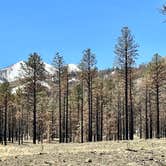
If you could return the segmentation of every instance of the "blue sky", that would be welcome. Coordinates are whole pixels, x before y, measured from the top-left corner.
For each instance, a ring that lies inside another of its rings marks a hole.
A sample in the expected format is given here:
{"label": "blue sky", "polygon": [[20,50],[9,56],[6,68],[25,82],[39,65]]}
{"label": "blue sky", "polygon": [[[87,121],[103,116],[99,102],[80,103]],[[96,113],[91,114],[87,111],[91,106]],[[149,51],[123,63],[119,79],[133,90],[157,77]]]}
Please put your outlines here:
{"label": "blue sky", "polygon": [[140,56],[138,57],[137,64],[150,61],[153,54],[157,52],[162,55],[166,55],[166,23],[162,23],[166,17],[161,15],[158,10],[165,1],[155,0],[76,0],[30,0],[26,1],[20,0],[6,0],[4,1],[0,0],[0,68],[13,64],[20,60],[26,60],[29,54],[33,52],[38,52],[47,63],[51,63],[52,59],[58,50],[64,57],[66,63],[79,63],[82,56],[82,51],[87,48],[91,48],[96,55],[97,61],[97,66],[100,68],[107,68],[112,66],[115,59],[114,51],[114,47],[120,34],[120,31],[123,26],[128,26],[131,30],[135,37],[136,42],[140,45],[139,52]]}

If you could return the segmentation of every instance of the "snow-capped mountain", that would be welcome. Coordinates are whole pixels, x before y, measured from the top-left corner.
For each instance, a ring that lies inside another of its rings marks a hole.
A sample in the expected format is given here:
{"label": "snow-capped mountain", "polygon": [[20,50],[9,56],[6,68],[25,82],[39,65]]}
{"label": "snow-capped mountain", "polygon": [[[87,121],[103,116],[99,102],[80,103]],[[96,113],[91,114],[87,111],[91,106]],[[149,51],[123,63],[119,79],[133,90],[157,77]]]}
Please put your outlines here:
{"label": "snow-capped mountain", "polygon": [[80,70],[77,65],[73,64],[68,64],[68,71],[69,73],[74,72],[79,72]]}
{"label": "snow-capped mountain", "polygon": [[23,61],[21,61],[17,63],[6,68],[1,69],[0,72],[0,79],[2,83],[5,79],[6,80],[10,82],[14,81],[18,79],[19,76],[20,78],[21,72],[21,63],[23,63]]}
{"label": "snow-capped mountain", "polygon": [[[8,82],[12,82],[18,80],[18,78],[21,78],[23,74],[22,75],[23,71],[21,66],[23,65],[20,65],[25,63],[22,61],[21,61],[17,63],[8,67],[1,69],[0,70],[0,83],[4,82],[6,79]],[[51,75],[55,74],[56,69],[51,65],[46,63],[44,63],[45,65],[45,70]],[[78,69],[77,65],[73,64],[69,64],[68,66],[68,70],[70,73],[73,72],[77,72],[79,71],[79,67]]]}

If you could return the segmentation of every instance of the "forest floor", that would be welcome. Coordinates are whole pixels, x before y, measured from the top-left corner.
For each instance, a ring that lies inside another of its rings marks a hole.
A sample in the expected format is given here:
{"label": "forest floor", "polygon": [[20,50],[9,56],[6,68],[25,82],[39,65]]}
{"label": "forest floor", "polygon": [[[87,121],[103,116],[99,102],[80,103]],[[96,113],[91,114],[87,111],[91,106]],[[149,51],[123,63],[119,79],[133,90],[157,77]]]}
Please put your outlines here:
{"label": "forest floor", "polygon": [[113,141],[93,143],[88,143],[80,144],[76,143],[62,144],[40,144],[34,145],[30,143],[26,143],[23,145],[10,144],[6,146],[0,145],[0,166],[80,166],[125,166],[166,166],[166,139],[158,140],[155,139],[151,140],[145,140],[123,141],[115,142]]}

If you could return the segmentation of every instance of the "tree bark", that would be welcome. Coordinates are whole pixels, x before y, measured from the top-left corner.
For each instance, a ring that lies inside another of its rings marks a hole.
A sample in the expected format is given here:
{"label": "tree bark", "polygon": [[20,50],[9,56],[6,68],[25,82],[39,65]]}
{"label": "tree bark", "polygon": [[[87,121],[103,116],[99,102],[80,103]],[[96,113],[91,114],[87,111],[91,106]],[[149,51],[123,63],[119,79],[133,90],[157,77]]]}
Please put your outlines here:
{"label": "tree bark", "polygon": [[81,82],[81,143],[85,142],[84,141],[84,133],[83,122],[84,116],[83,118],[83,113],[84,109],[83,111],[84,105],[83,107],[84,102],[83,97],[84,97],[83,92],[83,79]]}
{"label": "tree bark", "polygon": [[62,141],[62,131],[61,118],[61,70],[59,66],[59,72],[58,70],[59,77],[58,75],[59,81],[59,143],[63,142]]}
{"label": "tree bark", "polygon": [[153,134],[152,121],[152,115],[151,102],[151,95],[149,91],[149,128],[150,130],[149,135],[150,133],[149,138],[151,138],[152,140]]}
{"label": "tree bark", "polygon": [[133,124],[134,120],[133,111],[133,106],[132,91],[132,70],[130,66],[130,88],[129,86],[130,90],[129,88],[130,92],[129,91],[130,95],[129,93],[130,97],[130,135],[129,133],[130,137],[130,140],[133,140],[134,130],[134,122]]}
{"label": "tree bark", "polygon": [[157,114],[157,118],[156,116],[157,120],[156,125],[157,125],[156,132],[156,138],[160,138],[160,122],[159,115],[160,117],[159,112],[159,86],[157,82],[156,89],[156,106]]}
{"label": "tree bark", "polygon": [[7,95],[6,93],[4,102],[5,108],[5,115],[4,128],[4,145],[7,145],[7,116],[8,102]]}
{"label": "tree bark", "polygon": [[66,136],[66,143],[68,143],[68,103],[69,89],[69,85],[68,80],[69,82],[68,77],[69,77],[68,74],[68,70],[67,73],[67,77],[66,84],[67,82],[66,93],[66,124],[65,122],[66,128],[65,126],[66,132],[65,131]]}
{"label": "tree bark", "polygon": [[125,121],[126,119],[125,123],[126,121],[125,126],[125,130],[126,128],[125,135],[125,139],[128,140],[128,58],[127,47],[126,45],[125,52],[125,117],[126,115],[125,119],[126,117]]}
{"label": "tree bark", "polygon": [[148,102],[147,96],[148,98],[147,93],[147,86],[146,84],[145,95],[145,139],[148,139],[149,137],[148,124],[148,111],[147,108],[148,110],[147,105],[147,100]]}

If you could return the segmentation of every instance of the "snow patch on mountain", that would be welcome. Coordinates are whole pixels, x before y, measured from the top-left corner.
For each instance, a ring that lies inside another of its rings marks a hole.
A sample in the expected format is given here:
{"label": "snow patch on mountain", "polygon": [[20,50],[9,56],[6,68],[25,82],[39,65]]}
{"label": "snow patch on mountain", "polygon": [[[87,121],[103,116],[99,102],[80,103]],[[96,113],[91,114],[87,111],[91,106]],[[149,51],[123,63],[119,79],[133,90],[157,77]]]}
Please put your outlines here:
{"label": "snow patch on mountain", "polygon": [[68,64],[68,71],[69,73],[74,72],[79,72],[81,70],[77,67],[79,66],[75,64]]}
{"label": "snow patch on mountain", "polygon": [[[0,83],[3,83],[6,79],[6,81],[11,82],[18,80],[19,78],[23,78],[23,75],[22,64],[24,64],[24,61],[21,61],[17,63],[8,67],[1,69],[0,70]],[[56,73],[57,69],[51,65],[44,62],[45,68],[45,69],[49,75],[54,75]],[[69,73],[74,72],[79,72],[80,70],[77,65],[73,64],[68,64],[68,69]]]}
{"label": "snow patch on mountain", "polygon": [[6,81],[11,82],[16,80],[21,77],[22,70],[21,69],[21,64],[25,62],[21,61],[17,63],[6,68],[0,70],[0,79],[2,82],[6,80]]}
{"label": "snow patch on mountain", "polygon": [[45,69],[50,75],[54,75],[57,70],[56,69],[56,68],[51,65],[44,62],[45,68]]}

